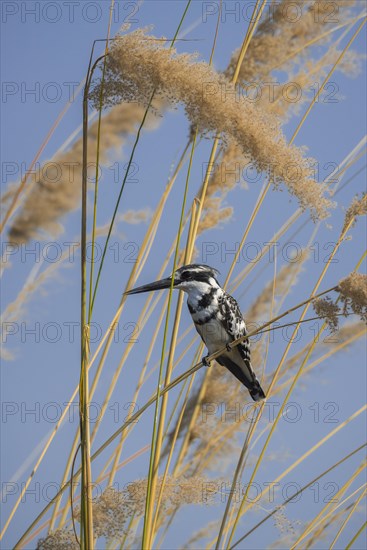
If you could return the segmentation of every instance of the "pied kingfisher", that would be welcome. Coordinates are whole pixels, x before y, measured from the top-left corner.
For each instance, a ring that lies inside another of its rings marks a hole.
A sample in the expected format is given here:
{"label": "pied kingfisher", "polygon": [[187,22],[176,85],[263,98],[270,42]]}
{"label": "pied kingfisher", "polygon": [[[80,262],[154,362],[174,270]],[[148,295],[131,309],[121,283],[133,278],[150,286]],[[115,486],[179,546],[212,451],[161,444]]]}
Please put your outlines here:
{"label": "pied kingfisher", "polygon": [[[173,284],[174,288],[185,291],[188,295],[187,304],[196,329],[211,354],[217,351],[242,336],[246,335],[246,325],[236,300],[222,289],[217,280],[218,271],[206,265],[193,264],[183,266],[175,271]],[[265,394],[251,366],[249,342],[246,340],[232,349],[228,346],[226,351],[216,359],[219,364],[225,367],[241,382],[245,385],[248,389],[253,400],[258,401],[265,398]],[[172,277],[168,278],[127,291],[128,295],[170,288]],[[203,363],[208,365],[205,357]]]}

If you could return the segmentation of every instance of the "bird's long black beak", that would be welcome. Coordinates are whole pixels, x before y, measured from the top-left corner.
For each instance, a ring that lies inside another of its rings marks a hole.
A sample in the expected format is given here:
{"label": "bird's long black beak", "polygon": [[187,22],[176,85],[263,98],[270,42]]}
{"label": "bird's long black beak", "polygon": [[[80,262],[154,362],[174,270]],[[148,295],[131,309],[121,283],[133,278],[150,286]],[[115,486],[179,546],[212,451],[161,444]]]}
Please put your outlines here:
{"label": "bird's long black beak", "polygon": [[153,291],[170,288],[171,284],[171,279],[170,277],[155,282],[132,289],[124,293],[127,295],[129,295]]}

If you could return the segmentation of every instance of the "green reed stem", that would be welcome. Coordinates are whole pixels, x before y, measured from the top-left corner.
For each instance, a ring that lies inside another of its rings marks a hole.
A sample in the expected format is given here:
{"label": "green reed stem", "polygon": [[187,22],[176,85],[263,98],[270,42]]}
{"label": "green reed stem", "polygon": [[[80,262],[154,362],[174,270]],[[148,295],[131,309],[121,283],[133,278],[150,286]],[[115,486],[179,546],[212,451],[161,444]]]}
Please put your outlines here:
{"label": "green reed stem", "polygon": [[108,48],[111,24],[111,19],[114,0],[111,0],[109,24],[108,25],[107,38],[104,57],[101,84],[99,98],[99,106],[98,121],[97,134],[96,157],[95,186],[94,195],[93,218],[91,249],[91,265],[90,270],[89,293],[88,324],[90,324],[92,315],[92,301],[93,279],[94,270],[95,248],[96,225],[97,215],[97,208],[99,184],[99,171],[100,149],[101,127],[102,116],[103,98],[104,87]]}
{"label": "green reed stem", "polygon": [[[154,504],[158,469],[159,456],[161,447],[161,439],[164,419],[160,406],[161,388],[163,376],[163,366],[165,358],[165,353],[171,306],[174,281],[174,276],[172,276],[169,292],[162,347],[158,379],[152,437],[147,486],[146,502],[144,520],[142,543],[142,548],[150,548],[150,544],[152,535],[152,525]],[[180,218],[173,264],[173,274],[176,269],[178,257],[185,210],[194,152],[196,144],[197,129],[192,143],[190,158],[187,173],[183,198],[182,202]],[[167,369],[171,366],[168,364]]]}
{"label": "green reed stem", "polygon": [[[143,127],[147,118],[151,106],[153,101],[156,89],[154,90],[150,98],[142,120],[139,126],[129,159],[125,175],[123,180],[112,217],[105,243],[102,254],[101,260],[98,271],[91,304],[91,310],[93,310],[95,300],[103,267],[108,245],[113,228],[118,209],[125,186],[130,170]],[[172,48],[177,38],[177,36],[182,25],[187,12],[192,0],[188,0],[187,4],[176,31],[174,37],[171,42],[170,48]]]}

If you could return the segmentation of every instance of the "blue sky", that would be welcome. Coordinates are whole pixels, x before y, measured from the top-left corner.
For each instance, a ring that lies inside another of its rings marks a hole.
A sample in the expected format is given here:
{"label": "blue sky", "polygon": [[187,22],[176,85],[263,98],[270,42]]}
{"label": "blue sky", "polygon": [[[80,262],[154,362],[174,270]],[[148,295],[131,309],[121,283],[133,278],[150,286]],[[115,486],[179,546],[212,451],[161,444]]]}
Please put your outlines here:
{"label": "blue sky", "polygon": [[[1,142],[3,190],[29,165],[39,146],[74,89],[84,78],[93,41],[106,35],[109,2],[4,2],[1,6],[2,115]],[[2,400],[10,406],[2,427],[2,480],[7,482],[53,427],[52,418],[71,395],[79,376],[79,354],[78,331],[73,339],[70,324],[79,320],[79,259],[68,262],[25,309],[16,334],[8,339],[6,346],[16,359],[2,364]],[[296,389],[293,397],[303,413],[298,423],[282,422],[269,450],[297,456],[336,426],[326,416],[332,412],[340,423],[365,402],[365,346],[360,341],[353,349],[332,359],[332,363],[313,373],[306,392]],[[337,94],[337,102],[318,102],[298,135],[295,144],[306,146],[309,154],[317,159],[321,181],[357,145],[366,133],[366,78],[363,72],[353,80],[335,72],[332,78]],[[188,135],[188,122],[180,109],[165,116],[157,132],[146,132],[137,152],[138,182],[127,184],[120,211],[144,208],[154,209]],[[234,206],[234,215],[229,224],[201,236],[197,243],[198,259],[220,270],[223,282],[233,257],[232,251],[240,239],[257,198],[261,180],[246,191],[238,188],[230,193],[227,203]],[[109,251],[102,279],[102,291],[96,303],[95,320],[105,329],[114,312],[130,271],[129,254],[134,254],[144,235],[145,225],[120,225],[123,238],[113,237],[114,248]],[[70,445],[78,423],[76,416],[65,424],[47,456],[43,467],[8,530],[3,547],[8,549],[47,501],[43,490],[49,483],[58,483],[65,463],[65,451]],[[152,25],[154,34],[172,37],[184,7],[184,2],[149,0],[140,4],[116,0],[111,34],[116,33],[123,23],[130,22],[133,29]],[[323,222],[313,244],[311,259],[296,288],[287,295],[283,308],[292,306],[311,290],[343,222],[344,210],[340,206],[333,215],[330,228]],[[216,22],[216,3],[193,1],[183,27],[188,41],[178,43],[178,51],[199,51],[202,59],[209,59]],[[113,395],[103,432],[97,435],[98,446],[122,421],[147,349],[143,332],[127,366],[126,373]],[[154,280],[176,230],[185,175],[183,170],[172,195],[149,260],[139,279],[140,284]],[[247,3],[225,2],[225,12],[221,23],[214,64],[217,69],[225,68],[231,53],[242,41],[248,22],[243,6]],[[270,194],[249,236],[248,243],[264,244],[298,206],[284,191]],[[13,256],[11,268],[5,270],[2,288],[4,306],[14,300],[35,263],[35,256],[45,257],[45,242],[32,242]],[[348,427],[344,437],[332,442],[327,451],[312,458],[303,470],[294,472],[294,483],[302,483],[330,463],[330,454],[336,459],[362,442],[365,421],[360,417]],[[323,283],[323,288],[330,287],[353,268],[364,249],[365,220],[360,220]],[[126,338],[144,303],[140,296],[128,301],[118,340],[113,346],[95,401],[100,402],[109,384]],[[73,103],[43,152],[41,160],[49,159],[81,122],[81,100],[80,95]],[[205,521],[221,515],[217,504],[216,509],[206,508],[181,516],[174,534],[167,537],[167,549],[186,540],[189,520],[190,532],[200,528]],[[101,183],[99,223],[103,224],[110,218],[120,181],[111,181],[111,171],[106,170]],[[271,265],[265,272],[255,271],[250,278],[251,287],[244,293],[242,287],[236,294],[242,310],[246,311],[273,273]],[[56,242],[50,238],[46,251],[51,254],[75,239],[79,231],[79,213],[71,213],[65,221],[65,231]],[[188,201],[192,200],[200,184],[203,166],[210,151],[210,141],[203,140],[193,169]],[[125,451],[127,457],[147,442],[151,419],[149,412],[142,419],[134,437],[128,441]],[[147,474],[147,455],[125,468],[118,481],[121,485]],[[365,172],[337,196],[341,205],[347,206],[355,193],[365,189]],[[292,519],[303,519],[314,502],[312,494],[307,494],[297,509],[288,513]],[[264,548],[277,538],[277,531],[272,527],[259,539],[250,539],[251,548]],[[285,465],[268,463],[259,471],[259,483],[273,478]],[[277,334],[271,347],[271,360],[275,364],[284,348],[284,336]],[[300,248],[307,243],[314,227],[310,220],[294,240]],[[327,481],[337,484],[358,465],[359,456],[338,476]],[[365,52],[365,28],[352,47],[360,53]],[[287,249],[282,242],[277,250],[279,266],[287,260]],[[360,525],[361,517],[357,515],[351,521],[345,542]],[[234,276],[248,263],[251,252],[248,247],[248,256],[242,254]],[[300,117],[294,117],[284,129],[287,137],[291,135]],[[15,499],[10,496],[3,506],[3,523]],[[306,326],[298,346],[304,345],[314,329]],[[138,406],[151,395],[152,387],[143,390]],[[184,309],[182,330],[190,325],[189,313]],[[347,176],[362,168],[365,162],[362,157]],[[159,344],[153,353],[152,364],[159,359]],[[128,157],[129,147],[125,146],[120,164]],[[154,328],[154,318],[149,321],[146,335]],[[315,402],[322,419],[315,422]],[[41,271],[52,261],[46,256]],[[24,473],[16,486],[27,477]],[[307,212],[299,224],[308,219]]]}

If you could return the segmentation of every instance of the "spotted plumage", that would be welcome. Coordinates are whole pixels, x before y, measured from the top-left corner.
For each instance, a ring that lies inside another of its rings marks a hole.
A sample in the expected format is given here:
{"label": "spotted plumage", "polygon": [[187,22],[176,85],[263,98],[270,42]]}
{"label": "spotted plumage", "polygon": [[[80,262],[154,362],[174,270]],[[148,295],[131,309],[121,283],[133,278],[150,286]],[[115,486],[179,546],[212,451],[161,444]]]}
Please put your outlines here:
{"label": "spotted plumage", "polygon": [[[206,345],[210,355],[242,336],[246,335],[246,325],[236,300],[222,289],[217,280],[217,271],[209,266],[197,264],[191,264],[182,267],[175,271],[173,284],[175,288],[185,291],[188,295],[187,305],[197,331]],[[249,342],[246,340],[232,349],[229,348],[216,359],[219,364],[225,367],[240,381],[247,387],[252,398],[256,401],[266,398],[262,389],[251,366]],[[170,287],[173,278],[169,278],[128,291],[127,295]]]}

